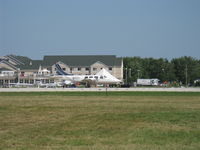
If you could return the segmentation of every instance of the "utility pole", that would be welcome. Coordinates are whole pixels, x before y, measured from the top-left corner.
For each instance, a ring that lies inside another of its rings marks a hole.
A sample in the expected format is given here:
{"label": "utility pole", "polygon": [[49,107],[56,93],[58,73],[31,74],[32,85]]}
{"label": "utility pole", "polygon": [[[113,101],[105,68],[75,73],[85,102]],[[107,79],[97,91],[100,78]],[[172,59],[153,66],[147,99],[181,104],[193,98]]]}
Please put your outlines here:
{"label": "utility pole", "polygon": [[188,68],[186,63],[185,75],[186,79],[185,78],[186,82],[186,88],[188,85],[188,79],[187,81],[188,75]]}

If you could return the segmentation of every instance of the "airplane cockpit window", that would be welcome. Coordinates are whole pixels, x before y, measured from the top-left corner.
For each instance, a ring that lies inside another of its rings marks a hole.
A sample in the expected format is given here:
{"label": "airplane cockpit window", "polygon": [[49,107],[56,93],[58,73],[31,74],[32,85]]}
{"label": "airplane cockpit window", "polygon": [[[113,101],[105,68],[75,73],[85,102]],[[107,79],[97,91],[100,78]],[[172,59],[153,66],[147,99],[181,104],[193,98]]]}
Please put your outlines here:
{"label": "airplane cockpit window", "polygon": [[103,76],[100,76],[100,79],[103,79]]}
{"label": "airplane cockpit window", "polygon": [[98,79],[98,76],[94,76],[95,79]]}
{"label": "airplane cockpit window", "polygon": [[107,78],[107,76],[104,76],[104,78]]}
{"label": "airplane cockpit window", "polygon": [[89,76],[89,78],[93,78],[93,76]]}
{"label": "airplane cockpit window", "polygon": [[88,76],[85,76],[85,79],[88,79]]}

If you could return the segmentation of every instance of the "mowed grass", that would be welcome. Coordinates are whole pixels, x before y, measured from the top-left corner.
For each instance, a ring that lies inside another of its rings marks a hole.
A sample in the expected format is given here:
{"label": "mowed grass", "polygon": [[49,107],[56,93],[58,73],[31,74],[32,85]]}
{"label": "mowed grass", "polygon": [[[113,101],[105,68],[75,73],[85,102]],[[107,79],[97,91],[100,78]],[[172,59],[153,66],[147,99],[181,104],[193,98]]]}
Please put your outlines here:
{"label": "mowed grass", "polygon": [[195,150],[200,149],[200,93],[151,92],[114,92],[108,93],[92,92],[67,92],[59,92],[55,93],[43,92],[37,92],[33,93],[0,93],[0,149],[5,150],[133,150]]}

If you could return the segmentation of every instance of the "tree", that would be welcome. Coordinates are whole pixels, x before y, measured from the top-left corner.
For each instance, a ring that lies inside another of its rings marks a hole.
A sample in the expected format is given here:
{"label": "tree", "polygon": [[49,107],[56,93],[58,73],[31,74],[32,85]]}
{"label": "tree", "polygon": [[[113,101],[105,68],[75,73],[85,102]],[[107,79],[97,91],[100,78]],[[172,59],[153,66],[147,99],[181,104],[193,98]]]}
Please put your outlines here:
{"label": "tree", "polygon": [[200,73],[199,68],[200,70],[200,66],[199,61],[191,57],[185,56],[184,57],[176,58],[171,61],[174,66],[175,74],[178,81],[183,83],[184,84],[188,83],[193,84],[194,80],[198,78],[199,78]]}
{"label": "tree", "polygon": [[[138,71],[139,73],[139,77],[143,76],[142,75],[143,70],[142,65],[142,59],[139,57],[126,57],[123,59],[124,65],[124,78],[125,80],[127,75],[128,84],[129,83],[131,83],[137,80],[138,76]],[[131,70],[131,74],[130,72]]]}
{"label": "tree", "polygon": [[[181,82],[184,84],[187,82],[191,84],[193,84],[194,80],[199,79],[200,79],[200,60],[195,59],[191,57],[185,56],[186,57],[175,58],[170,61],[166,59],[162,58],[157,59],[153,58],[149,58],[131,57],[125,57],[124,60],[124,74],[125,80],[127,76],[128,83],[130,83],[134,82],[139,78],[143,78],[147,79],[154,78],[158,78],[161,82],[168,81],[176,81]],[[131,77],[130,74],[130,70],[131,72]]]}

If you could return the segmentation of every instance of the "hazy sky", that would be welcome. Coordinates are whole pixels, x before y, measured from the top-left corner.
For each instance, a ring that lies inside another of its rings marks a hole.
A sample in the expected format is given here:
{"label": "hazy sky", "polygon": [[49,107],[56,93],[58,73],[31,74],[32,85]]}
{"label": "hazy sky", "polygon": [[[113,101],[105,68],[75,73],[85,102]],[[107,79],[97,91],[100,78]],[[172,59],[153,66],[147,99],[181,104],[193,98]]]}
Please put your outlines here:
{"label": "hazy sky", "polygon": [[114,54],[118,56],[124,56],[159,57],[172,58],[186,55],[200,58],[200,0],[0,0],[0,55],[12,54],[29,56],[34,59],[40,59],[45,55],[74,55],[103,54]]}

